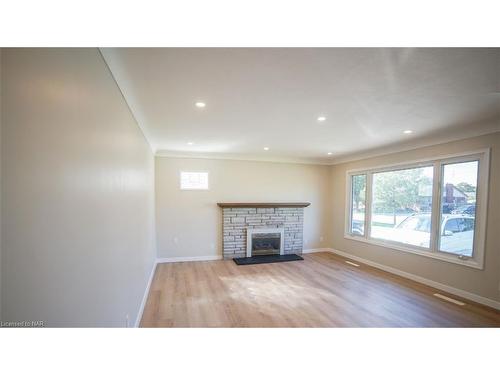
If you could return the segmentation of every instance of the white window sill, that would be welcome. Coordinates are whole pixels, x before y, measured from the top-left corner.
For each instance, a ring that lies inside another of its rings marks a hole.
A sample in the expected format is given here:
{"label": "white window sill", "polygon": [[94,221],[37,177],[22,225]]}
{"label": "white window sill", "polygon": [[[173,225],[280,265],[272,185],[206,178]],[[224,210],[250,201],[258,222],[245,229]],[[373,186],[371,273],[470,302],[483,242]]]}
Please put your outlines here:
{"label": "white window sill", "polygon": [[439,252],[433,252],[429,250],[422,250],[416,247],[408,246],[404,244],[389,241],[370,238],[368,239],[361,236],[351,235],[345,232],[344,239],[353,240],[361,242],[394,250],[406,252],[415,254],[447,262],[469,267],[482,270],[484,269],[483,265],[473,258],[463,260],[454,255]]}

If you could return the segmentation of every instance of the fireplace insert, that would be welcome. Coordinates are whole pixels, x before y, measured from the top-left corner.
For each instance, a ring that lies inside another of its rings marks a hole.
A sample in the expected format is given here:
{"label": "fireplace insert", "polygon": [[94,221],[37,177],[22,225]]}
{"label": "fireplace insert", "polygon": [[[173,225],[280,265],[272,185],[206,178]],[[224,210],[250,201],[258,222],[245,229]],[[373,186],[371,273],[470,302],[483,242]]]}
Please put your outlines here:
{"label": "fireplace insert", "polygon": [[260,255],[280,255],[281,237],[281,233],[253,233],[251,237],[251,256]]}

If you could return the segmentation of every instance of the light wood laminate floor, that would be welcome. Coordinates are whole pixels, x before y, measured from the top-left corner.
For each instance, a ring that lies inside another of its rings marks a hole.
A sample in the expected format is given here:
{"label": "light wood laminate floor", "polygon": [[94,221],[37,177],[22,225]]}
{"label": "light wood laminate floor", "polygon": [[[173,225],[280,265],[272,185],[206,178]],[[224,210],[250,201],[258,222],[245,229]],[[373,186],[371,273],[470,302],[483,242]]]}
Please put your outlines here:
{"label": "light wood laminate floor", "polygon": [[[141,323],[141,327],[500,327],[500,312],[462,299],[415,282],[362,264],[358,268],[346,263],[346,259],[327,252],[304,255],[304,261],[254,265],[238,266],[232,261],[214,261],[158,264],[145,308]],[[466,302],[464,307],[436,298],[432,293],[438,293]]]}

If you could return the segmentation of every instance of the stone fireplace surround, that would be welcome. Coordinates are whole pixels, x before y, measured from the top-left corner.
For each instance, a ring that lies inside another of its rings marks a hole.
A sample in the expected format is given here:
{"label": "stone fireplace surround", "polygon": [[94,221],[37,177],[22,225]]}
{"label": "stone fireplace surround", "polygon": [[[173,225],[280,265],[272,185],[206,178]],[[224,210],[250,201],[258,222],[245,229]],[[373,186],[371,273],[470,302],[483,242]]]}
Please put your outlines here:
{"label": "stone fireplace surround", "polygon": [[217,203],[222,209],[223,233],[223,259],[229,259],[247,256],[247,229],[283,228],[284,232],[284,254],[301,254],[303,249],[303,218],[304,208],[310,205],[310,203]]}

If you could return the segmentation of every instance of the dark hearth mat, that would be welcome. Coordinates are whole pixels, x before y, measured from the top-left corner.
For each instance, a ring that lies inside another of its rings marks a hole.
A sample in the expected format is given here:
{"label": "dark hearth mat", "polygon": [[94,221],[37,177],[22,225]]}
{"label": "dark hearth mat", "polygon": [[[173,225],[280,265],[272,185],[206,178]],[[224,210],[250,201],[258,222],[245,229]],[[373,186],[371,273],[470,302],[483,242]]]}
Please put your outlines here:
{"label": "dark hearth mat", "polygon": [[248,257],[240,258],[233,258],[234,262],[238,265],[249,265],[254,264],[271,263],[282,262],[302,260],[304,259],[302,257],[295,254],[287,254],[285,255],[264,255]]}

